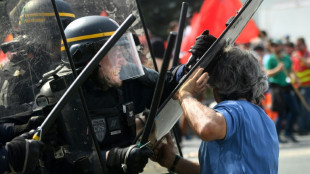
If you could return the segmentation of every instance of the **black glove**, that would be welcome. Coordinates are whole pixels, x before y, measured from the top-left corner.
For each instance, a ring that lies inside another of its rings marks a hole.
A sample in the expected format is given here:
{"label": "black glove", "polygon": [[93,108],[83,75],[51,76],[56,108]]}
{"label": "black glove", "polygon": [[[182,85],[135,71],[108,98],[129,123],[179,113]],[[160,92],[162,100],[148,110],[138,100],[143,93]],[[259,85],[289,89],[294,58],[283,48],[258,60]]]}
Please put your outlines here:
{"label": "black glove", "polygon": [[11,141],[7,143],[6,144],[6,150],[8,151],[8,155],[10,167],[11,171],[15,173],[15,172],[20,173],[30,173],[34,169],[38,162],[38,160],[40,156],[43,149],[44,145],[41,141],[31,140],[32,137],[34,133],[34,131],[30,132],[22,134],[22,135],[15,138]]}
{"label": "black glove", "polygon": [[193,53],[192,54],[191,58],[189,60],[186,65],[186,68],[191,68],[197,62],[199,58],[203,56],[203,55],[211,46],[216,40],[216,38],[212,35],[210,35],[208,30],[205,30],[201,35],[197,37],[194,45],[190,48],[189,52]]}
{"label": "black glove", "polygon": [[107,167],[113,171],[113,170],[122,171],[125,173],[132,173],[134,174],[143,172],[143,170],[148,161],[148,159],[153,153],[150,149],[146,148],[140,148],[136,145],[134,145],[124,148],[112,148],[109,152],[107,162]]}
{"label": "black glove", "polygon": [[28,121],[26,124],[18,125],[14,125],[14,137],[21,135],[21,134],[29,131],[33,129],[35,129],[39,126],[40,126],[43,121],[44,121],[45,117],[41,116],[32,116]]}
{"label": "black glove", "polygon": [[197,57],[201,57],[211,46],[215,41],[217,39],[214,36],[209,34],[209,30],[205,30],[201,35],[196,38],[195,45],[194,45],[190,48],[189,52],[193,53],[191,54]]}

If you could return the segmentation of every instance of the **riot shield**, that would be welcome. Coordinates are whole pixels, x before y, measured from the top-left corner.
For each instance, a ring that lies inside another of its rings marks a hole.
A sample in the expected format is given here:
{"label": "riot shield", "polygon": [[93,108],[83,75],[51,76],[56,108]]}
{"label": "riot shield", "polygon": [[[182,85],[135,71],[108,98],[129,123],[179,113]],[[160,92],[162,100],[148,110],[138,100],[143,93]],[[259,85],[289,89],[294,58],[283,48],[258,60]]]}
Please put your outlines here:
{"label": "riot shield", "polygon": [[182,109],[178,101],[173,99],[173,96],[177,90],[181,87],[182,83],[186,80],[197,67],[201,67],[206,69],[211,68],[212,64],[216,61],[216,56],[224,45],[235,43],[234,42],[240,33],[256,11],[262,2],[264,0],[248,0],[238,12],[237,14],[230,23],[220,36],[208,50],[200,59],[191,70],[189,73],[182,78],[177,86],[164,102],[158,110],[154,123],[155,130],[154,133],[150,136],[149,141],[153,143],[159,140],[170,131],[172,127],[177,121],[183,113]]}
{"label": "riot shield", "polygon": [[[6,12],[1,18],[8,22],[0,24],[2,30],[0,43],[2,55],[0,70],[0,119],[17,124],[22,124],[27,122],[31,116],[40,114],[45,117],[53,106],[53,102],[58,100],[63,92],[72,81],[73,79],[70,68],[66,69],[57,68],[61,63],[61,35],[57,23],[52,3],[48,0],[15,0],[11,1],[7,1],[4,7]],[[41,140],[51,147],[42,157],[42,165],[38,166],[38,171],[43,165],[45,170],[49,173],[104,173],[104,169],[100,165],[98,154],[95,148],[93,139],[89,132],[90,129],[87,123],[78,94],[65,106],[54,125],[53,130],[46,138]],[[56,4],[59,11],[60,18],[69,21],[76,16],[71,11],[67,11],[63,6],[56,1]],[[42,92],[48,96],[47,98],[39,98]],[[54,77],[65,77],[58,81],[54,81]],[[12,35],[12,40],[6,39],[8,35]]]}

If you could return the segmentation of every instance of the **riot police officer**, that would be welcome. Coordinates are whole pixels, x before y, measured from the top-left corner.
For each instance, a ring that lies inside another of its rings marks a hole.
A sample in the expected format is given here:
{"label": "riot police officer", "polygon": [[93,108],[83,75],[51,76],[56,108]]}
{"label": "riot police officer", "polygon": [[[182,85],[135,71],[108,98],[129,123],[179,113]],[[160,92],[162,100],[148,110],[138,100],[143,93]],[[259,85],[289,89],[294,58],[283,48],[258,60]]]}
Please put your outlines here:
{"label": "riot police officer", "polygon": [[[17,36],[12,41],[1,44],[1,50],[11,56],[8,63],[7,63],[1,68],[0,75],[0,110],[2,114],[1,117],[15,114],[21,112],[32,110],[34,98],[38,91],[35,85],[39,82],[43,74],[54,68],[60,61],[60,45],[61,39],[58,28],[53,9],[51,6],[50,1],[44,0],[30,0],[24,7],[21,13],[18,29],[17,31],[13,31]],[[55,0],[56,4],[59,10],[59,14],[61,18],[63,26],[66,27],[75,17],[70,6],[65,1]]]}
{"label": "riot police officer", "polygon": [[[0,68],[0,113],[1,111],[0,130],[1,134],[0,143],[4,144],[19,135],[32,129],[34,129],[41,124],[44,119],[44,116],[33,116],[33,106],[35,95],[38,91],[35,85],[41,79],[43,74],[49,70],[52,62],[60,62],[60,34],[57,34],[58,28],[50,2],[46,0],[40,1],[36,0],[32,0],[25,5],[21,14],[18,31],[14,31],[20,35],[16,37],[11,41],[1,44],[2,51],[10,55],[10,61]],[[55,0],[56,4],[58,8],[63,27],[66,27],[74,19],[74,15],[70,6],[65,1]],[[59,59],[57,61],[53,58]]]}
{"label": "riot police officer", "polygon": [[[41,152],[42,143],[37,141],[27,140],[31,138],[31,134],[21,134],[38,127],[42,122],[44,118],[41,116],[33,116],[34,101],[35,95],[38,91],[35,84],[38,83],[44,73],[54,68],[52,64],[58,64],[60,61],[60,35],[58,31],[58,27],[50,1],[44,0],[30,0],[24,7],[20,17],[15,17],[20,19],[17,31],[12,32],[17,35],[12,41],[1,44],[1,50],[8,55],[10,61],[0,68],[0,117],[2,117],[0,121],[0,150],[1,158],[0,173],[9,172],[28,173],[36,166],[38,157]],[[55,0],[63,26],[66,27],[75,17],[70,6],[65,1]]]}
{"label": "riot police officer", "polygon": [[[106,166],[109,173],[137,173],[142,172],[152,152],[146,148],[140,148],[135,144],[136,130],[135,115],[141,113],[150,106],[155,86],[158,76],[157,72],[142,66],[131,33],[126,33],[121,38],[102,59],[97,67],[83,85],[82,87],[91,119],[92,124],[102,153],[106,161]],[[79,71],[85,66],[101,47],[116,30],[119,26],[115,21],[109,18],[101,16],[87,16],[75,20],[66,27],[65,33],[76,69]],[[78,100],[74,99],[70,104],[71,108],[66,108],[62,110],[63,129],[61,135],[65,134],[67,146],[61,148],[68,149],[68,156],[73,153],[72,148],[78,146],[81,148],[85,148],[81,143],[87,144],[86,138],[80,139],[88,133],[87,128],[83,128],[79,115],[82,109],[72,103]],[[60,98],[59,94],[61,87],[55,87],[55,85],[64,86],[70,81],[68,77],[71,73],[68,66],[68,62],[64,55],[63,61],[66,65],[45,83],[37,97],[37,105],[41,107],[50,106]],[[167,82],[165,93],[169,94],[169,86],[172,90],[177,83],[177,75],[182,76],[182,68],[180,68],[168,73]]]}

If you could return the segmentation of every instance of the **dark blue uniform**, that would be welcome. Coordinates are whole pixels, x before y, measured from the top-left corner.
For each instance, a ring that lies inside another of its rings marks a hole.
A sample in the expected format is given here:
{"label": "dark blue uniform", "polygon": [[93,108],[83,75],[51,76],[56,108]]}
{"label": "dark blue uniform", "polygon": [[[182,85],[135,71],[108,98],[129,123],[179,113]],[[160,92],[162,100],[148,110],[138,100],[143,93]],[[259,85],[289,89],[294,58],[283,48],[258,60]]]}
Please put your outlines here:
{"label": "dark blue uniform", "polygon": [[7,171],[9,171],[9,166],[8,157],[8,153],[4,146],[5,145],[0,144],[1,145],[0,150],[0,172],[1,174]]}
{"label": "dark blue uniform", "polygon": [[[136,134],[135,115],[141,113],[150,107],[154,93],[154,91],[158,77],[158,73],[153,70],[144,68],[145,75],[135,79],[124,80],[121,87],[113,87],[103,90],[103,89],[94,78],[89,78],[83,85],[83,93],[86,101],[87,107],[95,133],[97,139],[101,150],[106,151],[116,147],[127,147],[135,143],[134,141]],[[70,153],[67,155],[78,153],[78,150],[82,150],[86,151],[90,149],[91,143],[88,143],[90,138],[86,134],[88,131],[88,126],[85,126],[86,123],[82,121],[84,112],[78,96],[74,96],[61,112],[62,117],[59,117],[58,122],[63,142],[59,143],[66,145],[62,147]],[[183,65],[177,70],[167,72],[167,78],[162,99],[164,100],[174,88],[180,78],[181,78],[183,70]],[[53,80],[60,81],[61,77],[54,79],[44,84],[54,84]],[[69,79],[70,74],[65,75],[62,79]],[[65,69],[56,74],[64,74]],[[49,98],[59,98],[54,96],[46,96]],[[58,93],[61,91],[54,91],[54,94]],[[40,93],[39,96],[44,95],[44,93]],[[49,90],[41,90],[45,92]],[[124,107],[128,107],[125,111]],[[68,85],[70,82],[66,82]]]}
{"label": "dark blue uniform", "polygon": [[0,172],[1,174],[5,172],[5,171],[9,171],[8,153],[4,146],[6,142],[10,141],[13,137],[13,128],[14,124],[12,123],[4,123],[0,124],[0,165]]}
{"label": "dark blue uniform", "polygon": [[0,143],[4,144],[9,141],[13,139],[14,137],[13,131],[14,123],[1,123],[0,126]]}

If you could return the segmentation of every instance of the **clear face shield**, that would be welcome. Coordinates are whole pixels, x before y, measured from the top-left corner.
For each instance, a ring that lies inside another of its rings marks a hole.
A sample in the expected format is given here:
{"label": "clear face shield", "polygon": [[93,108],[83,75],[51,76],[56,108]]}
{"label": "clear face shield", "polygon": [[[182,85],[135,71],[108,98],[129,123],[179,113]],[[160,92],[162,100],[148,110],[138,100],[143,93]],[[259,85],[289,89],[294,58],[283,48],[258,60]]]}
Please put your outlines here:
{"label": "clear face shield", "polygon": [[132,79],[142,76],[144,73],[140,59],[131,33],[125,33],[119,40],[111,49],[105,57],[101,61],[99,64],[100,66],[99,71],[100,75],[106,79],[108,83],[112,84],[116,86],[120,86],[123,80]]}

